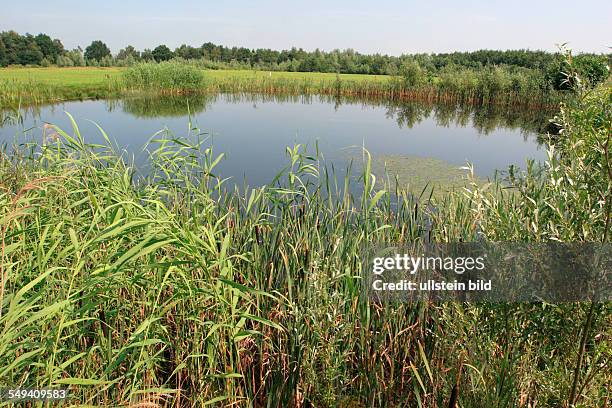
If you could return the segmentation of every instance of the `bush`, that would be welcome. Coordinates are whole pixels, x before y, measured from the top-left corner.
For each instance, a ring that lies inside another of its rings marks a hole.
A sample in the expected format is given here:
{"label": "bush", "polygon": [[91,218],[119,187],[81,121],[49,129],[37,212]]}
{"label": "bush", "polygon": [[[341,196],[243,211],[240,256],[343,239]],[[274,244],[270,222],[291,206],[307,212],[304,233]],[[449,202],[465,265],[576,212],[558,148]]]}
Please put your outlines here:
{"label": "bush", "polygon": [[605,56],[601,56],[581,55],[575,58],[575,63],[578,71],[582,78],[586,81],[589,86],[594,86],[606,80],[609,75],[610,70]]}
{"label": "bush", "polygon": [[78,50],[75,50],[68,52],[67,55],[72,61],[73,62],[73,66],[85,66],[85,59],[82,52]]}
{"label": "bush", "polygon": [[110,67],[116,65],[114,59],[110,56],[105,56],[100,60],[99,65],[102,67]]}
{"label": "bush", "polygon": [[51,61],[47,58],[46,57],[41,60],[41,64],[39,64],[43,67],[50,67],[52,65]]}
{"label": "bush", "polygon": [[561,128],[559,135],[550,140],[548,159],[543,168],[539,169],[533,164],[528,165],[526,173],[515,174],[511,171],[508,182],[514,189],[486,190],[474,189],[473,204],[478,210],[481,230],[490,240],[531,241],[605,241],[610,238],[610,198],[612,194],[612,163],[609,156],[608,143],[612,131],[611,124],[610,105],[612,101],[612,92],[609,87],[601,86],[583,95],[569,105],[562,104],[560,113],[553,121]]}
{"label": "bush", "polygon": [[564,52],[554,64],[551,64],[546,73],[546,78],[554,89],[559,90],[576,90],[577,87],[594,87],[603,82],[608,78],[610,71],[606,56],[580,55],[573,57],[570,51],[562,50]]}
{"label": "bush", "polygon": [[56,65],[59,67],[73,67],[74,63],[72,59],[68,56],[64,55],[59,55],[56,60]]}
{"label": "bush", "polygon": [[422,84],[425,80],[425,76],[423,71],[418,63],[414,61],[406,61],[400,68],[401,75],[404,81],[404,85],[409,88],[416,87]]}

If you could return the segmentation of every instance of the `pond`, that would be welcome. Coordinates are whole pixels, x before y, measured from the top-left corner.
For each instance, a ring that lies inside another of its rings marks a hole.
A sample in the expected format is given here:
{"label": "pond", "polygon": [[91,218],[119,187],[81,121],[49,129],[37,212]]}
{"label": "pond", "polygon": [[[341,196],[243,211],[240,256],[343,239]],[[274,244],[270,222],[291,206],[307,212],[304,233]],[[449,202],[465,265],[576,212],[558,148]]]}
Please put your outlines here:
{"label": "pond", "polygon": [[193,97],[137,97],[120,100],[94,100],[70,102],[30,109],[23,113],[23,122],[17,126],[5,124],[0,130],[0,143],[17,143],[27,140],[41,140],[43,123],[48,122],[67,130],[72,129],[66,111],[74,117],[86,142],[103,143],[103,137],[92,121],[100,125],[121,148],[136,156],[136,161],[142,160],[142,146],[159,130],[164,129],[178,137],[187,136],[190,121],[206,134],[215,152],[226,154],[217,171],[224,177],[231,177],[236,184],[262,185],[269,183],[280,170],[287,165],[286,147],[305,143],[314,154],[316,144],[327,162],[341,168],[352,159],[361,160],[362,146],[370,151],[378,172],[385,168],[397,175],[403,173],[406,182],[418,185],[429,181],[442,182],[465,172],[460,167],[472,162],[477,177],[486,178],[511,165],[525,166],[526,159],[545,160],[545,147],[538,142],[538,131],[543,128],[553,113],[545,110],[502,107],[481,107],[413,102],[343,99],[321,96],[282,96],[222,94]]}

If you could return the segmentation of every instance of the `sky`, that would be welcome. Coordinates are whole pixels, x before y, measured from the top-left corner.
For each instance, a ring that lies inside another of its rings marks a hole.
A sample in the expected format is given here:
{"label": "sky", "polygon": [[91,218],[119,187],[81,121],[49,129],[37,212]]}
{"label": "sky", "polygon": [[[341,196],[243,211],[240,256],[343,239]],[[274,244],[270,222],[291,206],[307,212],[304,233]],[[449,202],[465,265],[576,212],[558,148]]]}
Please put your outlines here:
{"label": "sky", "polygon": [[455,1],[443,0],[415,1],[385,0],[371,1],[349,0],[259,0],[255,1],[137,0],[78,1],[70,0],[40,0],[16,1],[0,0],[0,29],[35,34],[43,32],[61,40],[66,48],[85,47],[94,40],[103,40],[114,53],[129,44],[142,49],[164,44],[173,49],[182,44],[197,46],[207,42],[228,46],[241,46],[252,48],[286,49],[295,46],[311,51],[317,48],[325,50],[352,48],[360,52],[399,55],[404,53],[464,51],[483,49],[537,49],[555,51],[558,44],[565,43],[576,52],[609,52],[612,45],[612,0],[587,0],[583,1],[517,0],[504,1],[484,0]]}

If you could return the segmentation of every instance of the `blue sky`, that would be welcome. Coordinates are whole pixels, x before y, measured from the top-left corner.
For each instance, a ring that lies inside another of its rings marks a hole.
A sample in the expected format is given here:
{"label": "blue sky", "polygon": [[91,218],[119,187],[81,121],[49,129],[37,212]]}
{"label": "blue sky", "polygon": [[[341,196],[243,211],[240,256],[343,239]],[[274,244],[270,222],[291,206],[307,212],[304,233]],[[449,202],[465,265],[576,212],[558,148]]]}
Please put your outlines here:
{"label": "blue sky", "polygon": [[491,0],[451,1],[446,0],[414,1],[381,0],[377,1],[339,0],[280,1],[275,0],[242,1],[148,0],[110,0],[93,2],[61,0],[30,0],[26,2],[6,1],[0,13],[0,31],[11,29],[35,34],[44,32],[61,39],[67,48],[88,45],[92,40],[101,39],[115,52],[129,43],[142,50],[164,43],[173,48],[183,43],[198,46],[208,41],[229,46],[282,49],[294,46],[311,50],[318,48],[325,50],[351,48],[367,53],[379,52],[397,55],[404,53],[484,49],[514,49],[521,48],[555,50],[557,44],[568,42],[571,48],[577,51],[609,52],[612,45],[612,1],[598,0],[576,1],[523,0],[495,1]]}

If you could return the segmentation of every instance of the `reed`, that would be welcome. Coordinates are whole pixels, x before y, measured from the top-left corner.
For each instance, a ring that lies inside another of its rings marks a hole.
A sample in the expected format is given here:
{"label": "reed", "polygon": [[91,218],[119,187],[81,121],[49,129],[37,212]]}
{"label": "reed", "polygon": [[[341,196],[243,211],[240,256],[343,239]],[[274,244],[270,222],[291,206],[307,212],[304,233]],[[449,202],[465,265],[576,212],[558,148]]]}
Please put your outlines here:
{"label": "reed", "polygon": [[[475,74],[471,71],[455,71],[451,74],[446,74],[436,80],[415,84],[407,84],[402,77],[389,77],[385,80],[367,81],[344,79],[339,75],[332,79],[314,81],[306,77],[300,79],[271,76],[233,77],[217,77],[209,86],[212,91],[229,93],[242,92],[252,92],[277,94],[315,94],[370,98],[383,97],[389,100],[408,101],[412,100],[432,102],[465,103],[484,105],[501,105],[543,107],[557,105],[563,98],[563,94],[533,85],[538,81],[535,76],[527,77],[531,80],[526,80],[522,74],[509,74],[502,70],[494,70],[497,74],[480,74],[475,81],[461,81],[462,77]],[[450,81],[446,75],[453,77]]]}
{"label": "reed", "polygon": [[160,63],[143,63],[137,64],[126,69],[123,73],[123,88],[130,90],[135,90],[155,91],[160,93],[173,94],[196,91],[205,88],[203,71],[197,68],[192,65],[175,62],[162,62]]}

